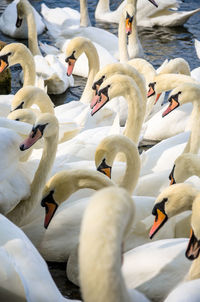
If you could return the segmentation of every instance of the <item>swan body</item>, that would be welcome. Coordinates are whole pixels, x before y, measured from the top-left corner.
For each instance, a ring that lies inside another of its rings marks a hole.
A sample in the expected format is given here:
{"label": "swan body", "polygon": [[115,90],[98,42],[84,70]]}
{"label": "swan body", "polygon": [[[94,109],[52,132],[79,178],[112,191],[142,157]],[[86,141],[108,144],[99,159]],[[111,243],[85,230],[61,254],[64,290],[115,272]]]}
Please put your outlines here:
{"label": "swan body", "polygon": [[195,279],[197,280],[193,280],[185,282],[182,283],[173,290],[170,293],[164,301],[167,302],[175,302],[173,301],[182,302],[186,302],[189,300],[192,302],[198,302],[200,298],[199,292],[200,280],[200,279]]}
{"label": "swan body", "polygon": [[[0,251],[1,259],[2,263],[1,268],[0,289],[1,295],[1,299],[6,299],[6,301],[70,301],[62,296],[55,284],[48,270],[47,265],[34,246],[22,231],[5,217],[0,215],[1,232]],[[47,290],[50,295],[49,297],[47,294]]]}
{"label": "swan body", "polygon": [[72,77],[67,77],[64,66],[63,66],[55,55],[50,55],[50,54],[45,57],[42,56],[40,51],[38,47],[38,41],[36,31],[36,23],[31,5],[27,0],[21,0],[17,5],[17,9],[18,19],[22,20],[26,19],[28,26],[28,45],[34,57],[37,75],[42,77],[45,82],[47,86],[48,93],[57,94],[63,93],[69,86],[73,86],[74,82]]}
{"label": "swan body", "polygon": [[[20,0],[15,0],[7,6],[5,10],[2,14],[0,18],[0,30],[5,34],[11,37],[17,38],[21,38],[25,39],[28,37],[28,33],[27,24],[25,20],[22,22],[22,26],[19,28],[16,27],[17,17],[17,4],[18,4]],[[32,7],[37,26],[36,31],[37,29],[37,34],[39,35],[44,31],[45,27],[41,17],[33,7]]]}
{"label": "swan body", "polygon": [[[159,7],[153,7],[151,4],[144,0],[137,0],[137,15],[138,23],[137,21],[138,26],[152,27],[155,26],[178,26],[182,25],[193,15],[199,11],[199,9],[194,10],[190,11],[177,11],[179,5],[176,0],[172,0],[166,3],[166,1],[162,0],[157,1]],[[125,1],[122,2],[118,8],[114,11],[110,11],[109,4],[109,0],[99,0],[95,13],[95,19],[105,22],[111,22],[118,23],[120,18],[121,12],[125,4]]]}

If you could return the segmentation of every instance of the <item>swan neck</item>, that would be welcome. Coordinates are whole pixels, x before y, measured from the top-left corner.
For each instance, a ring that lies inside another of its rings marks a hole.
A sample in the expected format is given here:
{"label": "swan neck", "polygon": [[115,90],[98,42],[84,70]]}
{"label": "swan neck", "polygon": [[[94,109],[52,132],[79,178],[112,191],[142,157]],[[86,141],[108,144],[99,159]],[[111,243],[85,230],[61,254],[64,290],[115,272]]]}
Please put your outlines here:
{"label": "swan neck", "polygon": [[186,275],[186,280],[188,281],[198,279],[200,278],[200,268],[199,270],[200,264],[200,255],[198,258],[193,261],[187,276]]}
{"label": "swan neck", "polygon": [[89,20],[88,7],[87,0],[80,0],[80,26],[82,27],[86,27],[91,25],[90,18]]}
{"label": "swan neck", "polygon": [[99,1],[97,5],[95,13],[99,14],[106,13],[110,12],[110,4],[109,2],[111,1],[107,0],[99,0]]}
{"label": "swan neck", "polygon": [[41,55],[41,53],[38,46],[37,31],[35,20],[34,14],[32,8],[30,8],[27,15],[26,14],[28,29],[28,46],[30,50],[34,57],[36,55]]}
{"label": "swan neck", "polygon": [[29,51],[29,49],[26,54],[23,54],[23,59],[22,61],[21,58],[19,62],[23,70],[24,78],[23,88],[24,87],[30,85],[34,86],[35,84],[36,74],[34,58],[33,57]]}
{"label": "swan neck", "polygon": [[45,93],[43,93],[42,98],[40,92],[36,94],[35,93],[35,97],[30,99],[33,101],[31,105],[35,103],[37,106],[38,104],[39,110],[40,108],[41,113],[50,113],[54,115],[54,109],[53,104],[51,100],[47,94]]}
{"label": "swan neck", "polygon": [[119,56],[120,62],[127,62],[129,59],[129,57],[127,45],[127,37],[125,29],[125,22],[123,14],[122,14],[120,18],[118,29],[118,38]]}
{"label": "swan neck", "polygon": [[[122,208],[122,206],[118,207],[118,199],[113,201],[117,203],[115,207],[112,202],[111,205],[114,207],[104,205],[107,203],[108,205],[110,200],[95,200],[102,204],[96,208],[99,210],[101,219],[97,219],[98,212],[94,210],[90,213],[87,210],[87,222],[84,215],[84,220],[82,226],[80,240],[79,256],[80,270],[80,282],[84,301],[91,302],[106,302],[109,296],[109,302],[131,302],[130,298],[123,279],[121,271],[121,266],[122,242],[126,227],[132,217],[132,208],[127,206]],[[93,226],[91,229],[91,222]],[[88,232],[89,228],[92,230]]]}
{"label": "swan neck", "polygon": [[186,146],[183,152],[184,153],[191,152],[189,153],[197,154],[200,146],[200,135],[199,131],[200,127],[200,104],[199,106],[198,102],[193,102],[193,109],[190,117],[192,122],[191,128],[191,132],[190,137]]}
{"label": "swan neck", "polygon": [[88,77],[85,88],[81,97],[80,101],[86,104],[90,104],[91,101],[94,95],[94,92],[91,88],[96,74],[99,70],[100,67],[98,54],[96,50],[95,46],[92,45],[92,43],[87,43],[89,44],[85,44],[85,47],[83,51],[84,51],[88,59],[89,71]]}
{"label": "swan neck", "polygon": [[98,190],[102,189],[102,188],[114,185],[114,183],[107,177],[103,177],[101,176],[105,176],[100,174],[99,176],[88,173],[88,175],[83,174],[81,178],[81,176],[78,176],[79,179],[77,181],[77,186],[76,190],[87,188],[89,188],[97,191]]}
{"label": "swan neck", "polygon": [[126,92],[124,96],[128,103],[128,114],[124,132],[123,134],[129,138],[138,145],[138,143],[141,129],[145,114],[146,108],[145,104],[142,104],[140,100],[142,99],[141,93],[140,92],[137,86],[135,84],[135,87],[130,87],[130,89],[126,90]]}
{"label": "swan neck", "polygon": [[44,139],[44,146],[41,160],[37,170],[34,176],[34,178],[31,184],[31,190],[30,197],[27,199],[20,202],[12,211],[8,213],[7,217],[13,222],[18,225],[23,225],[23,221],[41,199],[42,195],[42,192],[50,173],[56,154],[58,138],[58,131],[57,134],[55,134],[49,137]]}

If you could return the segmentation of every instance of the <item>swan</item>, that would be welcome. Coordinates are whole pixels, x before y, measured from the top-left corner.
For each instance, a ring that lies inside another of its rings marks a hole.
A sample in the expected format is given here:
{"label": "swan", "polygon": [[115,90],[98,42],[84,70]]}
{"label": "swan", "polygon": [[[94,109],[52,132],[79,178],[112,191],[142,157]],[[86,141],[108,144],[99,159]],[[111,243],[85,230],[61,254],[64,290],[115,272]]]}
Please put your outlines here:
{"label": "swan", "polygon": [[[146,101],[146,93],[145,82],[143,76],[134,68],[125,63],[113,63],[107,65],[103,68],[95,75],[92,87],[93,90],[95,90],[95,95],[90,105],[92,109],[96,103],[97,103],[99,98],[98,93],[99,88],[100,86],[106,79],[115,74],[123,74],[131,77],[136,83],[141,92],[142,98],[145,107]],[[126,101],[121,97],[117,97],[119,98],[113,98],[107,105],[106,103],[106,107],[110,108],[115,111],[118,112],[120,120],[120,125],[124,125],[127,118],[127,112],[128,114]]]}
{"label": "swan", "polygon": [[[1,15],[0,20],[0,29],[5,35],[10,36],[16,38],[21,38],[26,39],[28,36],[27,25],[26,20],[23,21],[21,26],[20,28],[16,26],[17,20],[17,5],[20,0],[14,0],[13,2],[9,4]],[[45,26],[41,17],[36,10],[32,6],[33,11],[36,21],[37,29],[36,27],[37,33],[37,35],[41,35],[45,28]]]}
{"label": "swan", "polygon": [[[179,1],[173,0],[169,3],[163,0],[159,0],[157,7],[154,2],[155,8],[144,0],[139,0],[137,3],[137,12],[138,26],[152,27],[155,26],[178,26],[182,25],[193,15],[199,11],[199,9],[194,10],[190,11],[176,11],[179,7]],[[124,0],[115,11],[110,11],[109,4],[109,0],[99,0],[95,12],[95,18],[100,21],[112,23],[118,23],[120,18],[121,12],[126,2]]]}
{"label": "swan", "polygon": [[63,297],[54,282],[50,274],[46,263],[26,235],[14,224],[1,214],[0,215],[0,223],[1,227],[0,234],[0,251],[1,263],[0,292],[2,301],[67,301],[72,301]]}
{"label": "swan", "polygon": [[[170,218],[185,211],[191,211],[193,202],[197,195],[198,195],[199,191],[191,185],[186,183],[182,183],[178,184],[175,184],[164,189],[159,195],[156,200],[153,208],[152,213],[156,218],[152,227],[149,234],[151,238],[156,234],[163,225],[167,222],[168,218]],[[189,236],[189,229],[190,221],[185,221],[178,229],[179,233],[183,236]],[[191,213],[187,213],[187,220],[189,215]]]}
{"label": "swan", "polygon": [[198,302],[200,298],[199,292],[200,280],[200,279],[195,279],[197,280],[186,281],[188,282],[183,282],[179,285],[173,290],[170,293],[164,301],[165,302],[175,302],[173,301],[180,302],[185,302],[189,301],[194,302]]}
{"label": "swan", "polygon": [[0,66],[0,72],[1,72],[8,67],[9,67],[16,64],[20,64],[22,68],[24,76],[24,81],[23,86],[30,85],[34,86],[35,84],[36,78],[35,65],[33,57],[30,51],[26,46],[21,43],[13,43],[6,45],[0,52],[0,61],[1,65]]}
{"label": "swan", "polygon": [[198,153],[198,152],[200,145],[200,138],[198,134],[199,125],[200,121],[199,116],[199,102],[200,86],[199,84],[191,83],[184,83],[186,84],[181,84],[172,90],[169,96],[168,100],[170,104],[168,106],[164,111],[162,115],[164,117],[180,106],[186,103],[192,103],[193,107],[193,109],[191,113],[191,135],[186,146],[184,150],[184,152]]}
{"label": "swan", "polygon": [[200,161],[200,158],[198,154],[186,153],[182,153],[184,154],[179,155],[174,162],[174,165],[170,174],[169,175],[170,184],[181,183],[185,182],[184,181],[192,176],[196,175],[196,176],[200,177],[200,172],[199,174],[200,169],[199,165]]}
{"label": "swan", "polygon": [[[156,301],[161,301],[163,298],[176,283],[180,281],[182,275],[186,273],[190,265],[189,261],[185,258],[184,253],[187,243],[187,239],[175,239],[161,240],[140,246],[124,254],[122,269],[122,276],[120,270],[121,262],[121,255],[123,251],[123,242],[127,236],[134,217],[134,205],[131,199],[122,188],[117,188],[110,187],[101,190],[93,195],[87,208],[84,214],[81,228],[79,254],[80,274],[79,276],[82,293],[85,301],[102,301],[101,297],[105,300],[108,295],[116,301],[119,296],[121,302],[123,298],[122,291],[124,294],[124,301],[135,301],[129,299],[125,284],[130,289],[136,288],[150,299]],[[92,287],[93,282],[95,282],[95,290],[89,290],[89,283]],[[95,261],[97,258],[96,251],[102,258],[100,262]],[[88,234],[88,226],[89,220],[93,227]],[[85,282],[87,276],[92,276],[90,282]],[[99,279],[98,274],[104,274],[104,278]],[[90,272],[93,267],[93,276]],[[97,284],[97,279],[102,281]],[[97,220],[97,214],[100,219]],[[142,300],[141,296],[138,301]],[[97,264],[101,262],[101,266]],[[101,284],[104,288],[103,292]]]}
{"label": "swan", "polygon": [[[47,113],[39,117],[36,122],[30,133],[29,137],[20,145],[20,150],[23,151],[31,147],[35,143],[42,137],[44,137],[44,146],[41,160],[37,169],[33,177],[33,179],[29,188],[30,191],[24,197],[16,206],[12,205],[12,209],[7,213],[7,217],[16,224],[23,225],[25,219],[29,215],[28,222],[30,222],[31,211],[37,203],[41,196],[43,188],[46,182],[48,177],[56,155],[58,135],[58,120],[52,115]],[[34,172],[29,169],[29,175]],[[31,169],[34,170],[34,167]]]}
{"label": "swan", "polygon": [[[108,94],[110,98],[121,95],[124,95],[129,105],[129,111],[127,120],[125,128],[123,133],[137,144],[139,139],[140,131],[141,128],[145,110],[144,106],[141,103],[141,95],[139,90],[137,86],[130,77],[123,75],[116,75],[110,78],[101,85],[108,85],[112,84],[108,90]],[[93,129],[88,129],[82,132],[75,137],[69,142],[62,143],[62,148],[58,148],[57,157],[62,156],[74,156],[74,153],[79,159],[84,159],[89,160],[94,159],[94,155],[97,144],[106,136],[110,133],[114,134],[120,133],[119,121],[116,119],[112,127],[108,126],[104,127],[97,127]],[[99,103],[92,109],[92,114],[95,112]],[[119,86],[119,81],[124,84]],[[107,95],[105,99],[108,97]]]}
{"label": "swan", "polygon": [[[177,109],[179,110],[175,112],[174,111],[173,115],[169,115],[164,119],[162,116],[162,112],[168,107],[166,103],[161,110],[154,114],[154,116],[145,123],[144,126],[146,129],[143,136],[143,139],[149,141],[147,140],[153,141],[151,140],[159,141],[179,133],[190,129],[188,123],[188,118],[189,114],[192,110],[192,105],[188,104]],[[183,83],[187,83],[187,82],[199,84],[189,76],[181,74],[160,74],[155,77],[155,83],[149,83],[150,87],[148,95],[150,96],[156,91],[157,94],[162,93],[160,92],[171,90]],[[176,126],[174,126],[174,122],[176,122]],[[159,123],[159,128],[158,126]]]}
{"label": "swan", "polygon": [[[128,232],[128,229],[133,220],[134,210],[133,204],[131,199],[124,189],[117,188],[113,189],[109,187],[109,190],[104,189],[100,191],[92,197],[88,206],[85,212],[81,228],[79,253],[80,273],[80,279],[81,289],[84,301],[90,302],[91,301],[105,301],[108,296],[110,301],[149,301],[143,295],[136,291],[132,291],[129,293],[125,285],[122,274],[120,270],[122,247],[122,241]],[[100,267],[96,261],[97,251],[99,256],[101,259],[101,264]],[[89,223],[93,225],[89,236],[88,227]],[[100,215],[101,219],[97,222],[96,215]],[[86,277],[90,280],[86,283]],[[104,279],[100,278],[103,273]],[[93,266],[93,273],[91,276],[92,270],[91,272]],[[102,235],[106,233],[106,237]],[[89,249],[91,253],[87,253]],[[106,264],[110,262],[110,266]],[[98,237],[98,240],[93,239]],[[91,251],[91,246],[93,247]]]}
{"label": "swan", "polygon": [[44,90],[40,88],[33,86],[28,85],[20,89],[15,95],[12,101],[11,108],[12,111],[18,111],[26,108],[30,108],[34,103],[39,107],[40,111],[34,111],[37,115],[48,112],[54,115],[55,114],[58,119],[59,123],[59,143],[61,143],[72,138],[82,129],[82,125],[84,118],[78,115],[75,120],[78,122],[72,122],[72,119],[66,109],[67,109],[65,105],[61,105],[62,108],[55,107],[50,98]]}
{"label": "swan", "polygon": [[56,35],[60,32],[61,28],[65,26],[68,27],[81,26],[88,26],[90,25],[90,21],[88,13],[87,2],[86,0],[80,0],[80,13],[76,10],[69,7],[59,8],[61,7],[52,8],[48,8],[43,2],[41,5],[41,13],[43,17],[45,23],[47,27],[52,34],[53,31],[54,35]]}
{"label": "swan", "polygon": [[47,89],[48,93],[55,94],[59,94],[64,92],[69,86],[73,86],[74,82],[72,77],[67,77],[64,66],[59,62],[58,58],[54,55],[48,55],[44,57],[42,56],[38,46],[38,42],[36,30],[36,24],[32,8],[28,0],[20,0],[17,6],[17,13],[20,20],[26,19],[28,26],[28,46],[32,54],[33,54],[36,67],[36,73],[41,76],[45,81],[46,86],[47,84]]}
{"label": "swan", "polygon": [[[144,52],[138,36],[137,30],[136,9],[136,0],[129,0],[125,6],[122,12],[119,23],[118,30],[119,52],[119,58],[120,62],[126,62],[130,59],[140,57],[144,57]],[[127,43],[127,39],[128,41],[128,46]]]}

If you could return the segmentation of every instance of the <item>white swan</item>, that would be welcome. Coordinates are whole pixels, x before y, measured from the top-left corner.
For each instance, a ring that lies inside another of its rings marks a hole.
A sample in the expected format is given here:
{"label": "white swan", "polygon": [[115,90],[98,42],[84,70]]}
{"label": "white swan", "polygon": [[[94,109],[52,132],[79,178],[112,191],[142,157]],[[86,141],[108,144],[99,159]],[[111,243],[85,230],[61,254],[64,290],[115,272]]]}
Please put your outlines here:
{"label": "white swan", "polygon": [[[59,115],[57,112],[58,107],[55,107],[50,98],[45,91],[37,87],[31,86],[28,85],[20,89],[15,95],[12,101],[11,107],[12,111],[18,111],[25,108],[31,108],[34,110],[34,108],[30,107],[34,104],[38,106],[40,110],[35,109],[34,113],[35,112],[38,116],[42,113],[47,113],[55,114],[58,119],[59,125],[59,143],[63,142],[70,139],[76,135],[82,129],[82,125],[84,118],[81,118],[81,116],[77,116],[73,121],[66,109],[65,104],[60,106],[63,108],[59,108]],[[23,122],[25,117],[23,115]],[[27,115],[30,115],[29,111]]]}
{"label": "white swan", "polygon": [[[116,295],[125,301],[136,301],[129,298],[127,290],[125,290],[125,284],[131,289],[136,288],[150,299],[156,301],[161,301],[171,288],[180,281],[182,275],[186,273],[190,265],[189,261],[184,257],[184,250],[186,247],[187,240],[179,239],[163,240],[144,245],[136,248],[130,251],[124,255],[124,263],[122,267],[123,278],[120,271],[121,263],[121,257],[123,250],[123,244],[128,234],[130,226],[133,220],[134,209],[132,201],[121,188],[110,188],[102,189],[91,198],[90,203],[85,212],[82,224],[80,238],[79,258],[80,268],[80,280],[83,296],[86,301],[104,301],[108,295],[116,301]],[[97,251],[101,258],[101,266],[96,262]],[[90,276],[93,268],[93,277],[86,284],[86,276]],[[92,227],[89,235],[88,228],[89,220]],[[98,275],[104,275],[104,279],[99,279]],[[175,274],[177,268],[179,274]],[[139,302],[143,299],[139,297]],[[95,290],[91,289],[95,286]],[[106,297],[102,294],[106,293]],[[100,217],[97,221],[97,216]]]}
{"label": "white swan", "polygon": [[20,0],[17,6],[17,13],[20,20],[26,19],[28,26],[28,45],[34,57],[35,62],[36,66],[36,73],[41,76],[45,81],[46,86],[47,84],[47,89],[48,93],[57,94],[63,93],[69,86],[73,86],[74,82],[72,77],[67,77],[65,67],[59,62],[58,58],[54,55],[48,55],[44,57],[42,56],[38,46],[38,41],[36,31],[36,24],[32,8],[28,0]]}
{"label": "white swan", "polygon": [[[144,105],[145,106],[147,100],[146,99],[146,93],[145,82],[143,76],[134,68],[124,63],[113,63],[107,65],[98,72],[95,76],[92,87],[95,91],[95,95],[90,105],[92,109],[96,103],[97,103],[99,98],[98,93],[99,88],[100,86],[106,79],[115,74],[123,74],[129,76],[135,81],[137,85],[140,90]],[[126,121],[128,112],[127,108],[127,104],[123,97],[117,97],[119,98],[114,98],[107,103],[105,107],[106,108],[110,108],[114,111],[116,111],[119,115],[120,121],[120,125],[124,125]]]}
{"label": "white swan", "polygon": [[[146,130],[143,136],[144,140],[157,140],[159,141],[169,137],[177,134],[181,132],[189,130],[188,119],[189,114],[192,110],[191,104],[188,104],[179,108],[178,107],[178,111],[171,113],[174,115],[169,115],[164,118],[162,116],[163,111],[168,107],[166,103],[161,110],[154,114],[154,116],[145,123]],[[173,89],[179,85],[183,83],[187,83],[187,82],[199,84],[189,76],[181,74],[160,74],[155,77],[155,82],[150,84],[150,88],[151,92],[149,95],[153,95],[154,91],[158,94],[164,91],[167,91]],[[176,124],[174,127],[174,122]],[[158,126],[159,123],[159,128]]]}
{"label": "white swan", "polygon": [[197,280],[186,281],[188,282],[183,282],[179,285],[173,290],[170,293],[164,301],[165,302],[175,302],[173,301],[180,302],[187,302],[189,301],[194,302],[198,302],[200,299],[199,289],[200,283],[200,279],[195,279]]}
{"label": "white swan", "polygon": [[[19,38],[26,38],[28,37],[28,33],[26,20],[23,21],[21,26],[20,28],[16,27],[17,19],[17,9],[16,7],[19,0],[14,0],[13,2],[9,4],[1,15],[0,20],[0,30],[5,34],[12,37]],[[37,29],[37,34],[39,35],[44,31],[45,27],[41,17],[33,7],[32,7],[36,21]]]}
{"label": "white swan", "polygon": [[[194,10],[190,11],[176,11],[179,7],[179,3],[175,0],[170,1],[170,3],[163,0],[156,1],[159,6],[155,8],[144,0],[138,0],[137,5],[137,12],[138,26],[152,27],[153,26],[178,26],[182,25],[193,15],[199,11],[199,9]],[[119,7],[114,11],[110,11],[109,0],[99,0],[95,13],[95,18],[102,21],[107,22],[111,22],[118,23],[120,18],[121,12],[125,4],[124,0]]]}
{"label": "white swan", "polygon": [[[2,263],[1,267],[0,288],[0,292],[2,301],[54,301],[72,301],[63,297],[54,282],[50,274],[46,263],[31,242],[22,231],[5,217],[0,214],[0,223],[1,227],[0,234],[0,258]],[[49,294],[47,296],[47,290]]]}
{"label": "white swan", "polygon": [[[109,190],[104,189],[100,191],[92,197],[88,206],[85,212],[81,228],[79,253],[80,271],[80,278],[81,288],[84,300],[88,302],[93,301],[104,301],[109,297],[109,301],[148,301],[148,299],[138,292],[134,291],[128,292],[125,285],[121,272],[120,266],[121,266],[122,241],[128,232],[128,229],[132,221],[134,213],[132,200],[126,192],[122,189],[117,188],[115,189],[109,188]],[[89,220],[93,226],[89,236],[88,228]],[[100,259],[101,265],[97,265],[96,258],[98,252]],[[92,267],[95,273],[91,279]],[[86,276],[88,276],[90,281],[86,284]],[[97,222],[96,217],[100,215],[101,219]],[[94,245],[94,238],[98,238],[95,242],[97,242]],[[88,250],[91,251],[89,256]],[[104,278],[100,278],[103,274]],[[111,262],[111,265],[106,265]]]}
{"label": "white swan", "polygon": [[[20,150],[24,151],[32,146],[36,141],[42,137],[44,137],[44,147],[42,157],[40,161],[39,165],[34,175],[32,175],[33,179],[29,188],[30,190],[22,200],[16,205],[7,215],[8,218],[17,224],[23,225],[25,219],[27,218],[30,223],[31,212],[35,205],[41,197],[42,191],[54,161],[56,153],[57,148],[58,132],[58,121],[52,114],[47,113],[39,117],[36,122],[29,136],[20,146]],[[34,174],[35,164],[31,172]],[[31,174],[29,168],[29,175]],[[25,216],[29,216],[28,218]],[[48,154],[47,150],[48,148]]]}

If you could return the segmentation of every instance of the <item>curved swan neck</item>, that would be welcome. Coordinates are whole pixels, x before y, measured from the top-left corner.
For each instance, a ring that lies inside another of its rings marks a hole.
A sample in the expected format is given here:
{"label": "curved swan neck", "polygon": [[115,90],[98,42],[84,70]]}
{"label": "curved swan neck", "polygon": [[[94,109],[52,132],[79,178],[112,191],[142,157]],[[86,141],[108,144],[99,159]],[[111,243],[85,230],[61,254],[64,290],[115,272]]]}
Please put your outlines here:
{"label": "curved swan neck", "polygon": [[88,11],[88,7],[87,0],[80,0],[80,26],[83,27],[91,26],[91,23],[89,17]]}
{"label": "curved swan neck", "polygon": [[[113,181],[112,181],[107,177],[106,177],[102,174],[97,172],[98,173],[94,173],[90,171],[85,171],[81,172],[75,174],[77,175],[75,176],[76,180],[75,182],[77,186],[76,185],[76,190],[82,189],[85,188],[90,188],[95,190],[99,190],[105,187],[114,185]],[[97,171],[93,171],[95,172]]]}
{"label": "curved swan neck", "polygon": [[57,133],[49,137],[45,138],[44,142],[44,146],[41,160],[37,170],[34,176],[34,178],[31,184],[31,191],[30,196],[27,200],[22,200],[12,211],[8,213],[7,217],[13,222],[18,225],[23,225],[23,219],[30,213],[33,208],[41,198],[42,196],[42,192],[45,185],[53,164],[56,155],[58,138],[58,130]]}
{"label": "curved swan neck", "polygon": [[163,68],[159,74],[163,74],[176,73],[182,74],[190,76],[190,68],[188,62],[182,58],[177,58],[169,61],[165,67]]}
{"label": "curved swan neck", "polygon": [[54,106],[51,100],[47,94],[41,89],[37,87],[31,86],[26,86],[18,91],[15,95],[12,102],[12,108],[14,109],[23,101],[24,101],[24,105],[23,108],[29,108],[34,104],[36,104],[40,109],[41,113],[50,113],[54,115]]}
{"label": "curved swan neck", "polygon": [[118,185],[121,187],[125,188],[130,194],[132,194],[137,184],[140,172],[141,163],[140,161],[140,157],[136,145],[134,149],[133,146],[129,144],[122,144],[121,142],[119,149],[116,149],[116,153],[119,152],[123,152],[124,156],[125,154],[126,162],[126,168],[124,176],[122,180]]}
{"label": "curved swan neck", "polygon": [[24,13],[27,21],[28,29],[28,46],[30,50],[34,57],[36,55],[41,55],[41,53],[38,46],[37,31],[33,10],[31,6],[27,0],[25,4],[24,2]]}
{"label": "curved swan neck", "polygon": [[[130,298],[121,273],[121,265],[122,241],[129,225],[133,218],[133,204],[130,198],[124,190],[122,191],[118,188],[115,190],[108,190],[108,188],[95,193],[92,198],[88,207],[85,212],[82,224],[80,238],[79,258],[80,268],[80,282],[84,301],[89,302],[100,302],[107,301],[109,296],[109,302],[114,302],[118,301],[123,302],[131,302]],[[100,219],[96,220],[98,216]]]}
{"label": "curved swan neck", "polygon": [[94,92],[91,87],[92,87],[93,81],[96,74],[99,70],[99,59],[97,51],[95,47],[91,42],[88,42],[84,44],[83,51],[86,55],[88,59],[89,70],[88,79],[84,90],[80,100],[82,102],[88,104],[90,103],[94,95]]}

